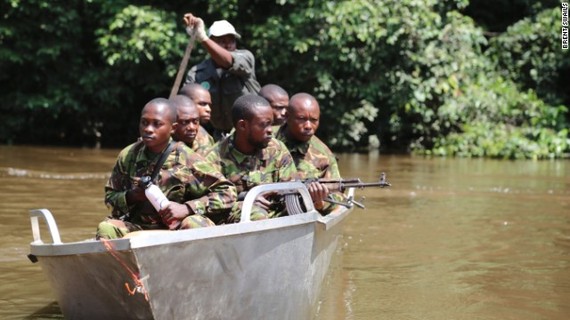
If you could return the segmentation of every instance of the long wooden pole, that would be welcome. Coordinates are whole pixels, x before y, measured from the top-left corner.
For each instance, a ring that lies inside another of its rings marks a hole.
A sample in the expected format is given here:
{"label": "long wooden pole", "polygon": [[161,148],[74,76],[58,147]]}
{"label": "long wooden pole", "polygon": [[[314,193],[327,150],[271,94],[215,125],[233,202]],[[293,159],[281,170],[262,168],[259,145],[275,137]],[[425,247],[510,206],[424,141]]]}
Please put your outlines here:
{"label": "long wooden pole", "polygon": [[193,48],[195,40],[195,36],[191,36],[188,43],[183,57],[179,67],[175,81],[171,90],[169,98],[171,98],[175,96],[179,90],[184,73],[187,67],[189,58],[190,58],[191,52]]}

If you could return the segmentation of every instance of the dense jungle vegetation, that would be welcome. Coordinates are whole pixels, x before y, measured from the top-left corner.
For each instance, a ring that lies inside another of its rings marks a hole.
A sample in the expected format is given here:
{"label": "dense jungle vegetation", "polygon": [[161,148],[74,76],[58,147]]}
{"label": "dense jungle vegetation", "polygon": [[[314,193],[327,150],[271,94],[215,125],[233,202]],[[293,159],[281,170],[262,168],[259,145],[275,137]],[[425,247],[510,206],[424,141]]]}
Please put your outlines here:
{"label": "dense jungle vegetation", "polygon": [[[207,25],[218,19],[228,19],[243,36],[237,46],[251,50],[256,57],[257,77],[261,84],[278,83],[290,93],[305,91],[318,97],[323,114],[318,134],[336,150],[351,150],[378,146],[388,152],[412,152],[429,155],[543,159],[565,157],[570,153],[569,125],[570,121],[570,52],[561,48],[561,2],[550,0],[535,1],[525,0],[376,0],[327,1],[323,0],[220,0],[216,1],[96,0],[0,0],[0,94],[3,123],[0,127],[0,144],[94,145],[97,141],[104,147],[121,147],[136,139],[138,118],[142,106],[151,98],[168,95],[188,39],[182,23],[182,13],[192,12],[204,19]],[[201,45],[196,45],[189,65],[197,63],[207,56]]]}

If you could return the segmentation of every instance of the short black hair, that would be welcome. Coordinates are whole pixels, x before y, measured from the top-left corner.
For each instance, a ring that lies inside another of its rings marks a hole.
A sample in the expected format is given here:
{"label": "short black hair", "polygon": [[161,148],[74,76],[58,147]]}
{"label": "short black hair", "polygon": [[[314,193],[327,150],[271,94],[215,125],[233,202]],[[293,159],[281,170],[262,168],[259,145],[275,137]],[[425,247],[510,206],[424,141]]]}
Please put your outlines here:
{"label": "short black hair", "polygon": [[180,89],[178,93],[179,95],[183,95],[187,97],[193,99],[196,93],[197,92],[202,90],[207,91],[208,91],[206,88],[201,85],[197,83],[190,83],[185,85]]}
{"label": "short black hair", "polygon": [[259,94],[261,96],[265,98],[269,96],[273,93],[278,95],[279,96],[289,96],[287,92],[283,88],[278,85],[274,84],[267,84],[260,89]]}
{"label": "short black hair", "polygon": [[250,120],[254,117],[255,113],[254,109],[261,106],[266,107],[270,107],[270,103],[264,98],[258,95],[254,94],[246,94],[236,99],[232,107],[232,121],[234,128],[239,120]]}
{"label": "short black hair", "polygon": [[300,92],[300,93],[295,94],[290,98],[289,103],[289,110],[291,110],[291,112],[295,112],[295,107],[293,106],[297,103],[298,103],[302,105],[305,103],[315,104],[319,110],[320,112],[320,107],[318,102],[315,97],[309,94],[304,92]]}
{"label": "short black hair", "polygon": [[192,99],[184,95],[177,95],[169,99],[174,106],[178,109],[178,108],[187,107],[191,107],[195,108],[196,106]]}
{"label": "short black hair", "polygon": [[147,103],[141,112],[142,115],[142,112],[146,107],[152,104],[152,105],[163,106],[165,107],[168,113],[167,118],[172,122],[170,123],[175,123],[176,121],[177,113],[176,106],[169,100],[165,98],[154,98]]}

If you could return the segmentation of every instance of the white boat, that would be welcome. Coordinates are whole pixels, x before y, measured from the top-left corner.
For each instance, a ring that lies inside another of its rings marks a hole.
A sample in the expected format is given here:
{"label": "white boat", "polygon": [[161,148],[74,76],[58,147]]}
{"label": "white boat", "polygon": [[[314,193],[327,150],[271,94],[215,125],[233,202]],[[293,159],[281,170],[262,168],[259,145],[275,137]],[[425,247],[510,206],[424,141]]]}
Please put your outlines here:
{"label": "white boat", "polygon": [[[33,237],[30,258],[39,262],[55,293],[65,319],[311,319],[315,314],[321,287],[339,240],[342,220],[353,210],[351,205],[326,216],[320,215],[314,208],[307,190],[301,182],[285,182],[258,186],[252,189],[245,198],[240,223],[197,229],[174,231],[141,231],[130,237],[106,241],[87,240],[82,242],[62,243],[56,223],[51,213],[46,209],[30,210]],[[249,218],[251,207],[257,195],[269,191],[277,191],[283,193],[299,193],[307,212],[273,219],[252,222]],[[52,239],[52,243],[44,243],[41,238],[38,218],[44,219]],[[351,187],[347,193],[350,200],[355,192]]]}

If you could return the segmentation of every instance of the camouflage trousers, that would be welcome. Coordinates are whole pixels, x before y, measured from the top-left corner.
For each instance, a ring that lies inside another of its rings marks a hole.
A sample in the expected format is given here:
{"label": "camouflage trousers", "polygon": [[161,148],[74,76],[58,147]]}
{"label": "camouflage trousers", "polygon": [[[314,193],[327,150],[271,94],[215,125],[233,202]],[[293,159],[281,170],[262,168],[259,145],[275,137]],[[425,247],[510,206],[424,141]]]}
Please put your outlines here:
{"label": "camouflage trousers", "polygon": [[[279,211],[267,210],[255,204],[254,204],[251,211],[250,218],[251,221],[255,221],[268,219],[277,217],[283,214]],[[242,208],[243,202],[241,201],[237,201],[234,205],[228,218],[227,219],[226,223],[238,223],[241,219]]]}
{"label": "camouflage trousers", "polygon": [[[96,239],[115,239],[124,237],[127,234],[131,232],[145,230],[168,230],[166,226],[159,228],[153,227],[153,228],[125,221],[108,218],[100,223],[97,228]],[[216,226],[211,220],[204,216],[198,215],[191,215],[183,219],[178,230],[199,228],[203,227]],[[117,221],[119,221],[123,223],[125,227],[119,227]]]}

